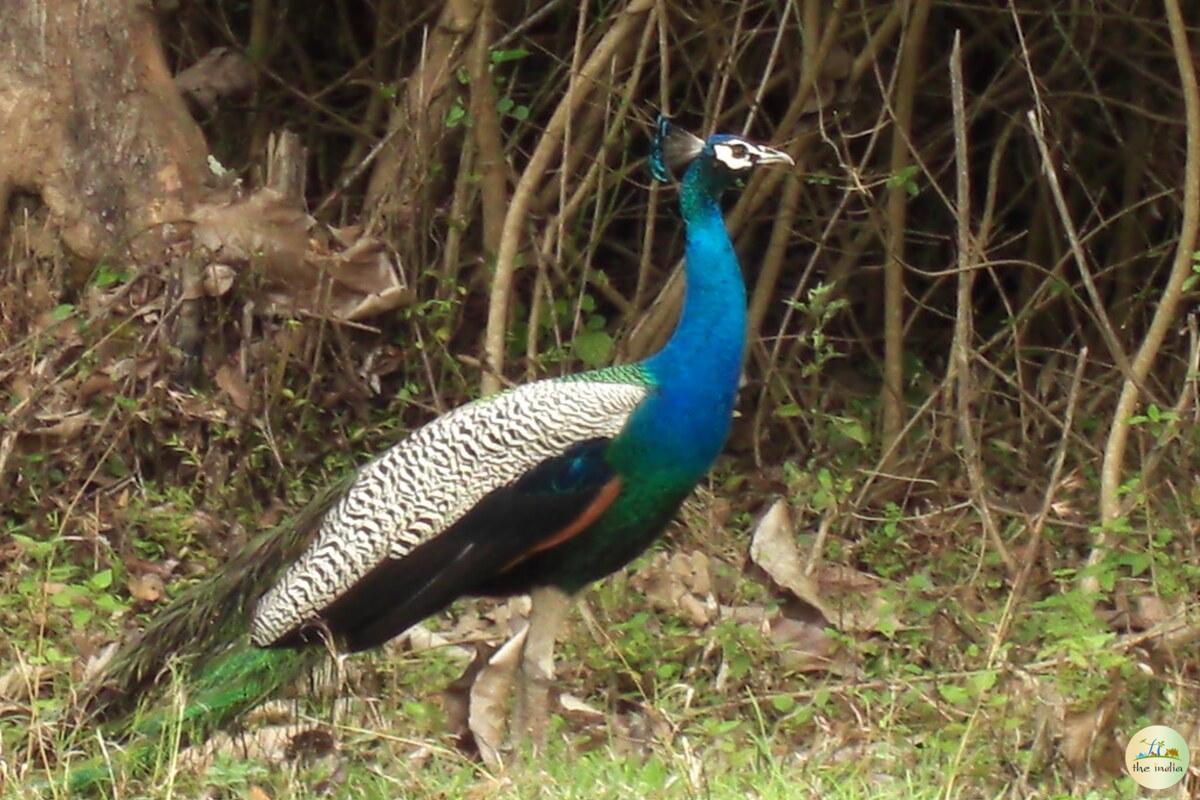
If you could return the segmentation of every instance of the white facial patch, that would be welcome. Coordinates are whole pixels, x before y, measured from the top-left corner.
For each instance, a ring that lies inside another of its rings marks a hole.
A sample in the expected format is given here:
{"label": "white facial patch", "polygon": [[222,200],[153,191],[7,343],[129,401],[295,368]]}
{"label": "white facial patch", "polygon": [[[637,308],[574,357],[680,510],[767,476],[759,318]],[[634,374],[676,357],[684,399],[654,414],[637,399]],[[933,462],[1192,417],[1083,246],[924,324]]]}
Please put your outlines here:
{"label": "white facial patch", "polygon": [[715,159],[728,169],[735,172],[750,169],[756,161],[757,155],[757,148],[749,143],[738,141],[731,141],[716,144],[712,147]]}

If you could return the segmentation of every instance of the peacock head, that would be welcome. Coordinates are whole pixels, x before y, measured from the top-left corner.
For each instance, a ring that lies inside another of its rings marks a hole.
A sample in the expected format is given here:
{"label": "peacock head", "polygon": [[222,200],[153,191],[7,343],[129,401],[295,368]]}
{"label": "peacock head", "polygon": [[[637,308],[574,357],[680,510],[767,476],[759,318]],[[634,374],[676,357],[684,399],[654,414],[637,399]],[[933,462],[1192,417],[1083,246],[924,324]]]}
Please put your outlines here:
{"label": "peacock head", "polygon": [[689,165],[699,165],[714,184],[711,188],[718,191],[727,185],[749,174],[755,167],[772,164],[794,165],[794,160],[785,152],[756,143],[740,136],[728,134],[715,134],[704,140],[673,124],[664,116],[659,116],[651,148],[650,166],[653,176],[661,182],[669,182],[673,173]]}

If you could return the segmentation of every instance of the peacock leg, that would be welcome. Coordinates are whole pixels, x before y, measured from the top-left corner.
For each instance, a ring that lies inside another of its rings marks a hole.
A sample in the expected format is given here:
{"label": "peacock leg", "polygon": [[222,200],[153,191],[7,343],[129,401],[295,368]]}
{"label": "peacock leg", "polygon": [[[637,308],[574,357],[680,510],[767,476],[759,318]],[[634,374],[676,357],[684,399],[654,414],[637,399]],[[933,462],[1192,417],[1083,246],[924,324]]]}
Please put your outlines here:
{"label": "peacock leg", "polygon": [[512,726],[512,734],[515,741],[526,738],[537,751],[545,745],[549,708],[549,689],[554,676],[554,647],[558,631],[570,607],[571,597],[555,587],[538,587],[531,592],[532,604],[528,631],[518,672],[518,691]]}

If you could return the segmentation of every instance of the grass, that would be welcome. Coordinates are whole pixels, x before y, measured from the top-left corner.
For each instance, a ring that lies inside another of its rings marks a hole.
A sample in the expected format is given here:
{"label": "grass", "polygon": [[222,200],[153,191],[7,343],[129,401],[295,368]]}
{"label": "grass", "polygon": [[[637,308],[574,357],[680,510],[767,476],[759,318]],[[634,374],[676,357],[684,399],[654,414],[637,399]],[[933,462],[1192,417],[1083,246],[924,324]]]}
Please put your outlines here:
{"label": "grass", "polygon": [[[1026,606],[997,667],[985,666],[986,643],[1003,603],[970,601],[969,591],[986,594],[987,581],[965,582],[978,558],[947,559],[883,584],[886,631],[835,632],[839,668],[791,670],[787,643],[773,642],[758,625],[727,619],[703,627],[670,610],[654,610],[634,583],[665,562],[654,553],[588,592],[560,647],[559,690],[580,696],[602,716],[565,713],[555,721],[547,752],[494,773],[458,745],[444,691],[464,666],[448,652],[375,654],[349,660],[340,701],[324,695],[289,723],[327,728],[338,745],[332,753],[286,760],[254,752],[255,725],[198,771],[168,734],[153,775],[120,785],[113,797],[240,797],[735,798],[1134,797],[1134,786],[1105,764],[1106,745],[1148,721],[1183,719],[1196,712],[1195,700],[1170,691],[1188,685],[1186,676],[1153,676],[1138,668],[1140,652],[1091,617],[1068,590]],[[18,540],[36,559],[4,575],[5,622],[14,636],[0,654],[3,671],[18,661],[43,668],[34,699],[6,703],[3,711],[4,799],[67,796],[60,788],[37,786],[37,754],[93,749],[90,731],[57,727],[78,678],[79,635],[114,634],[138,607],[124,591],[122,577],[68,561],[73,542]],[[744,552],[747,532],[734,526],[704,529],[710,511],[701,504],[688,509],[689,527],[675,530],[671,551]],[[758,607],[770,616],[781,608],[781,598],[741,572],[736,561],[723,561],[715,571],[714,593],[726,607]],[[1114,719],[1087,732],[1098,739],[1077,768],[1065,762],[1071,715],[1104,702],[1115,697]],[[860,550],[893,547],[878,563],[885,572],[913,523],[893,515]],[[192,536],[184,503],[173,526],[165,499],[155,496],[157,530]],[[490,604],[463,604],[435,625],[453,637],[456,623],[489,613]],[[52,618],[32,626],[28,610]],[[62,764],[51,770],[52,782],[65,779]]]}

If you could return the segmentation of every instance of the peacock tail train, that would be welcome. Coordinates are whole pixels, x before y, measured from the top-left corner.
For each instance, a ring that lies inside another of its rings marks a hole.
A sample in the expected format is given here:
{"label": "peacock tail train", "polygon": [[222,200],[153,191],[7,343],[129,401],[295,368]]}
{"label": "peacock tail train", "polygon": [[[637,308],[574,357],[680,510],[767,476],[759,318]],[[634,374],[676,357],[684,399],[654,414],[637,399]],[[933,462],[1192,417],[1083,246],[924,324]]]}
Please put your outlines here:
{"label": "peacock tail train", "polygon": [[232,647],[247,643],[250,611],[256,599],[308,545],[322,517],[350,485],[353,475],[348,475],[332,482],[311,499],[302,509],[256,537],[210,577],[188,588],[151,619],[139,636],[128,638],[104,667],[102,675],[93,683],[83,705],[84,715],[119,732],[123,723],[170,673],[197,674]]}
{"label": "peacock tail train", "polygon": [[114,780],[113,766],[126,773],[140,773],[151,769],[174,744],[181,746],[202,742],[265,701],[272,698],[307,674],[328,655],[317,647],[267,650],[244,645],[228,648],[195,672],[178,708],[162,701],[154,708],[142,708],[128,712],[125,726],[106,725],[106,735],[123,744],[115,764],[106,756],[96,756],[81,764],[72,767],[68,777],[68,788],[72,794],[91,791]]}

